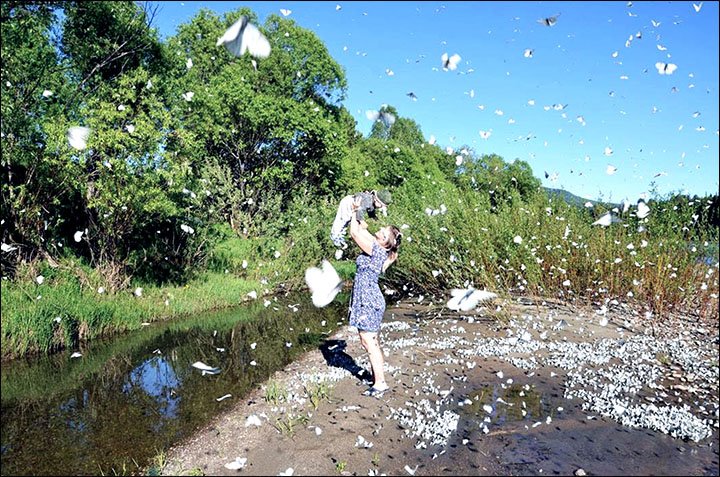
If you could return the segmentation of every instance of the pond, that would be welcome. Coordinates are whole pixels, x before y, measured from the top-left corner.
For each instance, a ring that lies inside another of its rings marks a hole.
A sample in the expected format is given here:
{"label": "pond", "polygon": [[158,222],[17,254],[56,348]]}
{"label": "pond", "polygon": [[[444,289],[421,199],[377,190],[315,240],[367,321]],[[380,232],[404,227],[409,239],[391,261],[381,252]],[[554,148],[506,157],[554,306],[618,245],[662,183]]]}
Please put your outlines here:
{"label": "pond", "polygon": [[[157,323],[109,341],[91,343],[81,348],[82,357],[72,358],[73,350],[36,359],[17,360],[2,366],[2,475],[110,475],[138,473],[167,448],[205,424],[214,416],[231,406],[305,351],[316,347],[345,320],[348,296],[340,295],[331,305],[318,310],[306,297],[290,297],[278,300],[267,307],[260,303],[169,322]],[[220,371],[216,374],[206,373],[192,365],[199,361]]]}

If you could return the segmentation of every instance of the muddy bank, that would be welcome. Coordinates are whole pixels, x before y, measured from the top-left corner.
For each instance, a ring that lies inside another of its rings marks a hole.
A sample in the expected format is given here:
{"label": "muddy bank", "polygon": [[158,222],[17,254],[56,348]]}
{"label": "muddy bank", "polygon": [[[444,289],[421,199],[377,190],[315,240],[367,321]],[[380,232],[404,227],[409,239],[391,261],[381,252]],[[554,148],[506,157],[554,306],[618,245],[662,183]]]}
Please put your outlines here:
{"label": "muddy bank", "polygon": [[362,369],[370,366],[354,330],[343,326],[320,347],[278,372],[267,383],[167,453],[164,475],[277,475],[281,473],[300,475],[568,475],[581,471],[589,475],[718,475],[718,327],[678,318],[671,325],[645,322],[622,307],[599,316],[594,309],[523,299],[514,301],[499,300],[468,315],[444,311],[442,316],[430,308],[410,304],[388,307],[381,342],[386,355],[386,372],[392,389],[379,399],[363,396]]}

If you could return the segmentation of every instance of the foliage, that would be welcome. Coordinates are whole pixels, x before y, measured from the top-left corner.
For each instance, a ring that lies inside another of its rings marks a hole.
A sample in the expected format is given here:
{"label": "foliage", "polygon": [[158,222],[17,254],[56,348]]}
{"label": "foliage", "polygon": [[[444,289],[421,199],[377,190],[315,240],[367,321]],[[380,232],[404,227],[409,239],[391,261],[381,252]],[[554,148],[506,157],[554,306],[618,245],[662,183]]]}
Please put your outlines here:
{"label": "foliage", "polygon": [[[639,220],[634,207],[617,213],[622,221],[606,228],[590,225],[614,205],[595,201],[591,209],[543,192],[528,162],[475,152],[471,146],[444,149],[426,142],[419,124],[388,104],[379,109],[396,119],[375,121],[368,138],[359,133],[352,115],[343,105],[347,87],[345,72],[316,35],[287,18],[271,14],[262,26],[247,6],[220,17],[205,8],[178,28],[176,35],[161,42],[152,26],[154,11],[134,2],[2,2],[0,8],[2,34],[0,84],[2,193],[1,198],[2,242],[15,249],[2,253],[2,353],[49,352],[109,333],[136,328],[144,316],[164,317],[235,304],[250,291],[304,290],[304,270],[336,254],[328,235],[341,197],[358,191],[385,188],[394,195],[388,216],[368,219],[370,231],[392,222],[404,232],[398,261],[382,277],[382,286],[446,298],[448,288],[474,286],[508,294],[536,294],[604,306],[622,302],[655,314],[681,310],[707,316],[717,315],[719,196],[688,197],[680,193],[647,199],[651,214]],[[235,57],[214,43],[243,14],[268,37],[273,49],[268,58]],[[68,127],[80,125],[91,128],[87,149],[75,150],[67,142]],[[358,250],[351,247],[334,265],[345,280],[353,278]],[[140,285],[145,290],[140,298],[131,293]]]}

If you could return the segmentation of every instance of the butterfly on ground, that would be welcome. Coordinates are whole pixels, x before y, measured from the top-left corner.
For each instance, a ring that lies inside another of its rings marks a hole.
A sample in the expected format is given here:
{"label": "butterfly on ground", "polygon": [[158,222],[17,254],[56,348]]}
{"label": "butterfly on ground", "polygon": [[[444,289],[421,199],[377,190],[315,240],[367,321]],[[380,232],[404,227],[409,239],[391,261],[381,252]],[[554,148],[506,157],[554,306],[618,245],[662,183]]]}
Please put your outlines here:
{"label": "butterfly on ground", "polygon": [[448,308],[455,311],[468,311],[476,308],[480,302],[487,301],[497,298],[497,294],[483,290],[477,290],[471,287],[467,289],[452,289],[451,292],[452,298],[447,303]]}
{"label": "butterfly on ground", "polygon": [[377,121],[381,121],[388,127],[393,125],[396,119],[392,113],[381,111],[368,110],[366,113],[366,117],[373,122]]}
{"label": "butterfly on ground", "polygon": [[331,303],[342,288],[343,283],[337,272],[332,265],[326,260],[322,261],[321,268],[313,267],[306,269],[305,274],[305,280],[312,294],[312,301],[314,306],[321,308]]}
{"label": "butterfly on ground", "polygon": [[90,129],[86,127],[79,126],[69,127],[67,135],[70,146],[78,150],[84,150],[87,146],[87,140],[90,133]]}
{"label": "butterfly on ground", "polygon": [[247,18],[241,16],[239,20],[232,25],[217,41],[216,46],[224,45],[228,52],[237,57],[241,57],[247,50],[253,57],[260,58],[265,58],[269,56],[271,49],[269,42],[261,32],[253,24],[249,23]]}
{"label": "butterfly on ground", "polygon": [[677,65],[672,63],[657,62],[655,65],[656,69],[657,69],[659,74],[662,75],[668,74],[667,75],[673,74],[673,72],[677,69]]}
{"label": "butterfly on ground", "polygon": [[445,71],[452,70],[456,70],[457,66],[461,59],[460,55],[454,54],[448,58],[448,53],[443,53],[441,57],[443,70]]}
{"label": "butterfly on ground", "polygon": [[555,25],[557,23],[557,19],[560,15],[561,14],[557,14],[555,15],[537,20],[537,22],[543,25],[551,27]]}

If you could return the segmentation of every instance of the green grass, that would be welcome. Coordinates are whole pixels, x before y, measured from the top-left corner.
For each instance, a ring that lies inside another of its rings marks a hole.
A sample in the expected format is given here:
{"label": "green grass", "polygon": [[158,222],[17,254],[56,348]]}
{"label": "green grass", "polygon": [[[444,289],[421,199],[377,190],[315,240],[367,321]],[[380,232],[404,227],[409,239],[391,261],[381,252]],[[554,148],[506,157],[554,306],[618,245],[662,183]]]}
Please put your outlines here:
{"label": "green grass", "polygon": [[330,391],[330,386],[324,381],[322,381],[317,383],[313,383],[308,386],[304,386],[309,400],[314,410],[317,410],[321,402],[324,400],[331,402]]}
{"label": "green grass", "polygon": [[286,401],[288,392],[286,388],[276,381],[272,380],[267,383],[265,387],[265,392],[264,397],[265,401],[273,405],[277,405],[281,402]]}
{"label": "green grass", "polygon": [[293,438],[295,433],[298,425],[305,425],[309,421],[309,417],[303,414],[295,415],[289,414],[284,417],[276,417],[275,423],[274,427],[282,434],[289,437]]}
{"label": "green grass", "polygon": [[256,280],[243,278],[223,273],[209,272],[183,286],[143,286],[142,296],[138,297],[128,290],[112,294],[97,292],[97,288],[83,287],[77,279],[68,273],[54,273],[42,272],[45,279],[42,285],[28,281],[0,282],[2,312],[2,360],[15,358],[25,354],[46,353],[77,346],[81,342],[140,328],[142,323],[175,318],[235,306],[249,299],[247,293],[254,290],[260,295],[265,287]]}

